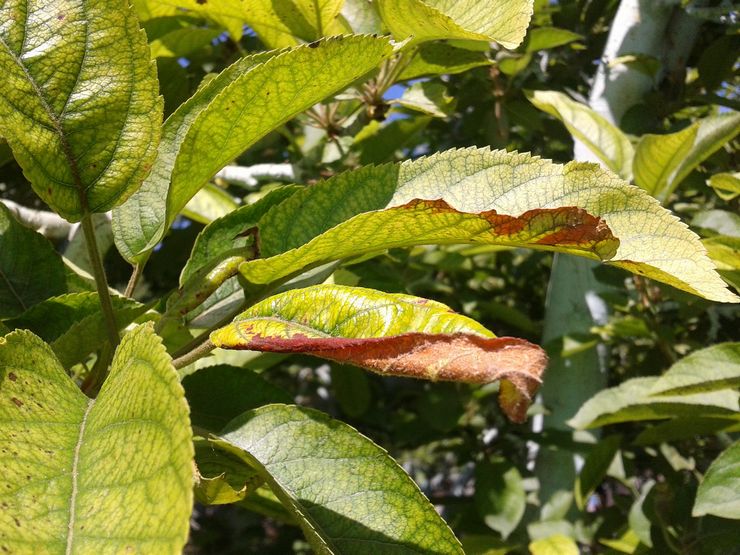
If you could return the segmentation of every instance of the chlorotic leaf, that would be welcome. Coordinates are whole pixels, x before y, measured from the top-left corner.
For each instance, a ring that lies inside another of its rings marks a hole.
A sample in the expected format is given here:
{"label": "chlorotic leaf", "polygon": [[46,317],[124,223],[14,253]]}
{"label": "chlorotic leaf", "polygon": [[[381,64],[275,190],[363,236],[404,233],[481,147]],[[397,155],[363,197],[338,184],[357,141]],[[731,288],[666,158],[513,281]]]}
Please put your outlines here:
{"label": "chlorotic leaf", "polygon": [[303,41],[307,42],[314,41],[324,36],[340,34],[346,31],[337,23],[337,17],[343,5],[343,0],[251,0],[248,9],[244,9],[245,20],[249,25],[259,36],[262,41],[271,48],[279,48],[293,46]]}
{"label": "chlorotic leaf", "polygon": [[264,479],[281,502],[295,517],[315,552],[321,555],[369,555],[379,553],[432,553],[440,555],[463,553],[458,541],[408,475],[380,448],[349,426],[313,409],[282,405],[270,405],[242,414],[226,426],[218,443],[238,454]]}
{"label": "chlorotic leaf", "polygon": [[584,403],[574,417],[568,421],[569,425],[578,429],[593,428],[612,423],[661,419],[694,415],[700,413],[704,416],[723,417],[730,416],[738,411],[739,393],[731,390],[694,394],[678,395],[652,396],[651,392],[659,378],[645,377],[627,380],[618,386],[601,391]]}
{"label": "chlorotic leaf", "polygon": [[441,83],[433,81],[424,81],[415,83],[407,88],[404,92],[401,98],[397,100],[398,104],[406,108],[426,114],[435,117],[444,118],[448,116],[454,107],[455,102],[453,98],[448,95],[446,87]]}
{"label": "chlorotic leaf", "polygon": [[417,42],[441,39],[460,39],[464,40],[495,41],[507,48],[515,48],[522,42],[533,13],[533,0],[378,0],[378,7],[381,17],[396,39],[403,40],[412,37],[412,41]]}
{"label": "chlorotic leaf", "polygon": [[646,134],[641,137],[636,149],[633,167],[635,183],[653,196],[665,191],[669,184],[669,179],[681,163],[691,149],[696,138],[698,123],[675,133],[662,135]]}
{"label": "chlorotic leaf", "polygon": [[108,378],[96,400],[87,399],[67,375],[47,345],[29,331],[15,331],[0,340],[0,456],[3,503],[0,515],[0,551],[77,553],[104,552],[179,553],[187,539],[192,500],[193,450],[187,405],[175,371],[166,352],[150,326],[141,326],[125,336],[115,355]]}
{"label": "chlorotic leaf", "polygon": [[523,340],[511,338],[499,338],[473,320],[455,313],[445,305],[409,295],[383,293],[369,289],[331,285],[319,285],[276,295],[253,306],[236,318],[233,323],[212,333],[211,340],[217,347],[277,352],[305,353],[343,363],[353,364],[381,374],[481,384],[503,379],[499,400],[502,410],[514,421],[521,422],[540,382],[547,360],[543,350]]}
{"label": "chlorotic leaf", "polygon": [[719,344],[697,351],[681,359],[656,381],[651,390],[652,395],[668,395],[689,394],[726,389],[740,389],[740,342]]}
{"label": "chlorotic leaf", "polygon": [[586,105],[572,100],[565,94],[553,91],[532,91],[527,95],[529,99],[536,107],[560,120],[572,135],[583,143],[610,169],[625,179],[630,179],[632,175],[632,162],[634,150],[627,136],[617,127]]}
{"label": "chlorotic leaf", "polygon": [[243,499],[263,483],[256,471],[248,466],[244,461],[235,455],[221,448],[213,441],[206,439],[198,438],[194,441],[195,451],[195,460],[197,468],[197,481],[194,491],[197,500],[202,504],[213,505],[234,503]]}
{"label": "chlorotic leaf", "polygon": [[605,260],[614,265],[712,300],[730,302],[738,301],[716,272],[699,239],[686,226],[643,191],[595,165],[574,162],[563,166],[522,154],[482,149],[464,149],[448,151],[401,164],[371,167],[349,172],[302,190],[269,211],[259,222],[260,251],[263,258],[243,263],[239,272],[251,283],[268,283],[318,264],[393,247],[438,243],[485,243],[548,249]]}
{"label": "chlorotic leaf", "polygon": [[409,80],[424,76],[448,75],[461,73],[477,67],[487,66],[493,63],[484,52],[477,52],[451,46],[445,43],[431,42],[420,46],[418,50],[407,66],[403,69],[398,80]]}
{"label": "chlorotic leaf", "polygon": [[545,538],[536,540],[529,544],[529,550],[532,555],[577,555],[580,553],[577,543],[571,538],[561,534],[556,534]]}
{"label": "chlorotic leaf", "polygon": [[708,181],[708,185],[714,189],[718,196],[724,200],[729,202],[740,196],[740,172],[735,172],[733,173],[721,173],[713,175]]}
{"label": "chlorotic leaf", "polygon": [[699,487],[692,515],[696,517],[707,515],[713,515],[730,519],[740,519],[740,442],[736,442],[719,455],[719,456],[710,466]]}
{"label": "chlorotic leaf", "polygon": [[203,18],[227,30],[234,40],[238,41],[242,37],[243,27],[246,20],[244,0],[132,0],[139,16],[143,20],[175,16],[183,14],[193,17]]}
{"label": "chlorotic leaf", "polygon": [[232,212],[239,206],[231,195],[218,186],[212,184],[208,184],[197,192],[182,210],[182,214],[195,221],[205,225]]}
{"label": "chlorotic leaf", "polygon": [[351,36],[330,39],[284,51],[260,53],[241,59],[203,86],[165,122],[159,153],[149,177],[135,195],[113,213],[113,227],[117,246],[126,259],[133,262],[143,260],[162,238],[176,217],[189,201],[217,171],[261,138],[310,106],[340,91],[373,69],[394,52],[388,39],[363,36]]}
{"label": "chlorotic leaf", "polygon": [[681,162],[678,168],[672,173],[668,188],[664,191],[659,192],[658,199],[665,200],[695,168],[724,145],[740,133],[740,112],[730,112],[705,118],[697,122],[698,128],[695,140],[691,149]]}
{"label": "chlorotic leaf", "polygon": [[64,263],[50,242],[40,234],[20,224],[12,215],[10,211],[4,204],[0,203],[0,319],[17,316],[32,306],[52,296],[66,292],[66,275]]}
{"label": "chlorotic leaf", "polygon": [[83,0],[74,2],[4,2],[0,8],[0,70],[4,76],[0,83],[0,134],[6,138],[33,188],[44,201],[66,219],[77,222],[86,213],[104,212],[121,203],[137,189],[150,170],[159,138],[162,108],[154,64],[150,60],[146,38],[139,28],[135,14],[126,1],[106,2]]}

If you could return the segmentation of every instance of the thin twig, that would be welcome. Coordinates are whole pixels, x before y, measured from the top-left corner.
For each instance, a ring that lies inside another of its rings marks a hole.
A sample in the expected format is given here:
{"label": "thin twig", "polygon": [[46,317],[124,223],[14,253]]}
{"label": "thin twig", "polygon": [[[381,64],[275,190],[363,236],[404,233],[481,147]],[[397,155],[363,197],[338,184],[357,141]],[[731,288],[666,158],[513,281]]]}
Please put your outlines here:
{"label": "thin twig", "polygon": [[202,358],[215,349],[215,345],[207,338],[202,344],[183,355],[174,359],[172,363],[175,368],[178,369],[185,367],[201,358]]}
{"label": "thin twig", "polygon": [[132,273],[123,295],[127,296],[125,297],[133,298],[136,287],[140,279],[143,274],[144,264],[138,263],[134,265]]}

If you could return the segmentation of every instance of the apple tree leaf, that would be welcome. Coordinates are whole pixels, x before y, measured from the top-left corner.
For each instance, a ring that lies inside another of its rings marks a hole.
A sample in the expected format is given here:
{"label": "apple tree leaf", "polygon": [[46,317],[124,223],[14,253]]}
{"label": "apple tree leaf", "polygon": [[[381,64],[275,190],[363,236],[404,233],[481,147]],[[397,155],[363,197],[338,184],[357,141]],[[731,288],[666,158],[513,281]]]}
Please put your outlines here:
{"label": "apple tree leaf", "polygon": [[58,213],[70,221],[79,221],[85,214],[106,211],[120,204],[139,187],[151,168],[159,139],[163,104],[160,98],[155,65],[151,62],[145,35],[139,28],[135,13],[127,3],[94,0],[34,3],[14,0],[0,4],[0,65],[0,135],[4,136],[37,194]]}
{"label": "apple tree leaf", "polygon": [[109,376],[96,400],[88,399],[68,376],[48,346],[29,331],[15,331],[0,339],[0,456],[3,502],[0,514],[0,551],[11,552],[99,553],[104,552],[173,553],[181,551],[187,539],[192,502],[193,450],[188,408],[177,375],[158,337],[149,326],[140,326],[124,337],[114,356]]}

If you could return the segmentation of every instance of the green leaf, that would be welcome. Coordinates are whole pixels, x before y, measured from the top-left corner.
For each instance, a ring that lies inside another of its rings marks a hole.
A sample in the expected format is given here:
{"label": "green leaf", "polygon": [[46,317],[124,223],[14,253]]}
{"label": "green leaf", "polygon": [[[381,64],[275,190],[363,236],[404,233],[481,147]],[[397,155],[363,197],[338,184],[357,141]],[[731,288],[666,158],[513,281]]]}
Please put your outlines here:
{"label": "green leaf", "polygon": [[417,43],[431,40],[448,39],[475,40],[488,42],[495,41],[507,48],[515,48],[522,42],[533,13],[533,0],[378,0],[378,8],[383,20],[396,39],[403,40],[412,37],[412,42]]}
{"label": "green leaf", "polygon": [[740,270],[740,237],[735,237],[724,235],[719,235],[701,240],[705,247],[710,257],[720,270]]}
{"label": "green leaf", "polygon": [[556,534],[543,539],[537,540],[529,544],[529,548],[531,555],[578,555],[580,552],[576,542],[570,537],[560,534]]}
{"label": "green leaf", "polygon": [[740,196],[740,172],[736,172],[734,173],[722,173],[716,174],[709,178],[707,184],[714,189],[718,196],[724,200],[729,202]]}
{"label": "green leaf", "polygon": [[155,67],[150,61],[145,34],[139,29],[135,13],[125,2],[82,1],[62,3],[4,2],[0,9],[0,70],[4,76],[0,83],[0,135],[5,137],[37,194],[50,206],[69,221],[79,221],[85,214],[106,211],[120,204],[138,188],[149,171],[156,152],[162,112]]}
{"label": "green leaf", "polygon": [[613,423],[670,418],[676,416],[689,416],[698,414],[721,417],[730,415],[738,410],[738,400],[740,396],[737,392],[728,390],[696,394],[665,396],[651,396],[652,389],[659,378],[646,377],[627,380],[618,386],[601,391],[585,403],[567,424],[578,429],[593,428]]}
{"label": "green leaf", "polygon": [[188,408],[170,360],[150,326],[142,326],[125,336],[114,357],[110,374],[96,400],[88,399],[71,381],[47,345],[29,331],[15,331],[0,340],[0,463],[3,467],[0,484],[3,494],[3,509],[0,521],[0,551],[23,553],[33,552],[74,553],[108,552],[179,553],[187,539],[192,501],[193,453]]}
{"label": "green leaf", "polygon": [[191,418],[194,424],[212,431],[219,431],[230,421],[245,411],[271,403],[288,403],[292,401],[288,393],[266,381],[256,373],[248,369],[225,365],[217,365],[201,369],[185,377],[182,382],[191,412]]}
{"label": "green leaf", "polygon": [[393,159],[396,152],[420,134],[431,122],[431,117],[419,117],[396,119],[382,125],[377,121],[372,121],[355,136],[355,141],[352,146],[352,151],[359,151],[360,164],[365,165],[385,162]]}
{"label": "green leaf", "polygon": [[246,11],[242,0],[132,0],[138,14],[142,20],[146,19],[184,14],[204,18],[226,29],[236,42],[241,38],[243,26],[246,19]]}
{"label": "green leaf", "polygon": [[636,148],[633,167],[635,183],[653,196],[657,196],[667,189],[671,177],[690,151],[696,138],[698,127],[698,123],[675,133],[660,135],[647,134],[642,136]]}
{"label": "green leaf", "polygon": [[443,118],[447,117],[454,108],[455,100],[447,94],[447,88],[441,83],[430,81],[424,81],[413,84],[405,90],[401,98],[397,99],[397,103],[406,108],[436,117]]}
{"label": "green leaf", "polygon": [[355,34],[383,34],[382,23],[375,3],[364,0],[345,0],[342,7],[340,17],[342,17]]}
{"label": "green leaf", "polygon": [[723,431],[729,433],[740,430],[740,414],[730,415],[723,418],[717,417],[706,417],[695,414],[690,416],[671,419],[646,428],[638,434],[634,441],[634,445],[651,445],[663,443],[668,443],[704,435],[714,434]]}
{"label": "green leaf", "polygon": [[243,500],[248,494],[257,489],[263,482],[255,470],[251,468],[239,457],[223,449],[216,442],[206,439],[199,438],[194,440],[195,452],[195,460],[197,468],[197,481],[194,491],[197,500],[201,503],[208,505],[228,504]]}
{"label": "green leaf", "polygon": [[239,454],[255,469],[299,523],[312,547],[319,554],[369,555],[381,552],[412,553],[463,554],[460,544],[414,483],[384,451],[350,427],[315,410],[295,406],[272,405],[244,413],[228,425],[219,443]]}
{"label": "green leaf", "polygon": [[343,412],[347,415],[354,418],[358,418],[367,412],[372,407],[372,392],[367,373],[356,367],[349,365],[339,365],[333,364],[331,368],[331,380],[334,397]]}
{"label": "green leaf", "polygon": [[[84,293],[72,293],[50,298],[34,306],[19,316],[6,322],[13,327],[29,329],[49,344],[60,362],[66,369],[84,360],[86,356],[108,341],[104,318],[97,293],[88,292]],[[125,327],[147,310],[146,306],[126,297],[112,296],[111,300],[119,330]]]}
{"label": "green leaf", "polygon": [[198,191],[182,210],[182,214],[195,221],[206,225],[219,218],[223,217],[232,212],[239,206],[233,197],[219,186],[208,183],[205,187]]}
{"label": "green leaf", "polygon": [[521,475],[516,467],[503,459],[498,459],[490,462],[486,461],[476,464],[475,493],[475,504],[478,512],[482,517],[487,526],[496,531],[505,539],[514,531],[523,517],[526,506],[526,496]]}
{"label": "green leaf", "polygon": [[413,79],[424,76],[430,76],[458,74],[477,67],[487,66],[493,63],[484,52],[476,52],[451,46],[449,44],[433,42],[421,45],[409,64],[402,71],[398,79],[402,81]]}
{"label": "green leaf", "polygon": [[740,133],[740,112],[731,112],[705,118],[693,125],[698,125],[696,137],[692,147],[679,166],[672,174],[667,189],[658,193],[656,197],[664,201],[691,172],[716,151]]}
{"label": "green leaf", "polygon": [[114,211],[113,226],[117,246],[125,258],[132,262],[141,262],[163,237],[180,211],[217,171],[261,138],[312,105],[340,91],[373,69],[394,52],[388,39],[363,36],[352,36],[332,39],[286,51],[261,53],[239,60],[203,86],[165,122],[159,153],[149,177],[138,192],[121,207]]}
{"label": "green leaf", "polygon": [[5,205],[0,202],[0,319],[17,316],[35,304],[66,291],[66,273],[64,263],[49,241],[39,233],[20,224]]}
{"label": "green leaf", "polygon": [[530,31],[525,42],[525,52],[535,52],[550,49],[568,44],[575,41],[581,40],[585,37],[569,30],[553,27],[538,27]]}
{"label": "green leaf", "polygon": [[671,368],[656,381],[651,390],[651,395],[672,395],[689,394],[735,388],[740,388],[740,342],[715,345],[695,352],[683,358],[671,366]]}
{"label": "green leaf", "polygon": [[615,456],[619,450],[621,442],[621,436],[613,435],[599,441],[589,453],[582,468],[575,481],[574,491],[576,504],[581,511],[584,511],[589,498],[603,480]]}
{"label": "green leaf", "polygon": [[253,237],[245,234],[247,230],[256,226],[260,218],[270,209],[288,198],[300,188],[285,186],[274,190],[253,204],[240,207],[228,214],[215,220],[204,228],[198,236],[193,246],[191,254],[181,274],[180,283],[182,285],[205,267],[212,263],[236,252],[247,253],[247,249],[253,244]]}
{"label": "green leaf", "polygon": [[[422,244],[479,243],[540,248],[605,259],[614,265],[716,301],[734,302],[738,300],[716,273],[698,238],[647,194],[592,164],[572,163],[562,166],[524,154],[478,149],[450,150],[417,160],[347,172],[303,190],[269,211],[259,222],[262,258],[241,264],[240,273],[251,283],[268,283],[322,263],[390,248]],[[620,241],[616,255],[614,237]]]}
{"label": "green leaf", "polygon": [[257,33],[264,44],[271,48],[279,48],[293,46],[302,41],[310,42],[328,35],[344,34],[346,30],[337,22],[337,17],[342,7],[343,0],[250,0],[248,9],[243,8],[244,18],[249,25]]}
{"label": "green leaf", "polygon": [[696,500],[692,513],[695,517],[707,515],[713,515],[730,519],[740,519],[740,440],[729,447],[711,464],[698,489]]}
{"label": "green leaf", "polygon": [[401,294],[389,294],[364,288],[330,285],[320,285],[278,294],[253,306],[236,318],[233,323],[212,333],[211,340],[217,347],[266,351],[305,353],[343,363],[353,364],[381,374],[481,384],[503,379],[499,399],[502,409],[512,420],[522,422],[546,364],[546,357],[540,348],[525,341],[512,338],[495,338],[494,334],[473,320],[455,313],[441,303]]}
{"label": "green leaf", "polygon": [[583,143],[609,168],[623,178],[629,180],[632,175],[632,161],[634,150],[627,136],[618,128],[588,106],[575,101],[562,93],[551,91],[532,91],[527,94],[528,99],[539,109],[559,119],[566,127],[571,135]]}
{"label": "green leaf", "polygon": [[199,28],[188,27],[174,30],[158,38],[150,43],[151,58],[166,57],[183,57],[188,55],[209,45],[213,39],[219,36],[220,31],[215,29],[205,29]]}

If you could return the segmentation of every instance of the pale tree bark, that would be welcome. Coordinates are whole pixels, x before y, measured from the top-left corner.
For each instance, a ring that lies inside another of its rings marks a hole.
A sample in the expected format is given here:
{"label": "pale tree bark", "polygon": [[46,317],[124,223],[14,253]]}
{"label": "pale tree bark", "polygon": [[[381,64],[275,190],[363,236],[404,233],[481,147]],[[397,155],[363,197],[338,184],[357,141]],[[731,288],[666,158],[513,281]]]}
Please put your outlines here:
{"label": "pale tree bark", "polygon": [[[694,43],[700,23],[686,14],[679,6],[681,0],[622,0],[616,15],[590,92],[589,105],[616,126],[631,107],[639,103],[664,75],[680,71]],[[556,255],[548,289],[543,344],[552,344],[560,338],[588,333],[593,326],[604,323],[608,317],[608,307],[601,297],[606,288],[594,276],[595,263],[573,257]],[[541,392],[542,401],[549,412],[544,418],[535,421],[535,430],[573,431],[565,423],[583,403],[606,385],[607,369],[607,352],[605,346],[601,344],[564,359],[558,352],[550,352],[551,360]],[[545,503],[556,495],[571,495],[577,471],[582,461],[565,450],[540,450],[537,454],[535,469],[540,482],[540,501]],[[641,54],[658,58],[663,64],[663,69],[655,78],[623,64],[610,65],[611,60],[627,54]],[[576,140],[574,147],[575,160],[597,162],[597,157],[584,145]]]}

